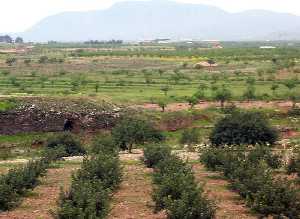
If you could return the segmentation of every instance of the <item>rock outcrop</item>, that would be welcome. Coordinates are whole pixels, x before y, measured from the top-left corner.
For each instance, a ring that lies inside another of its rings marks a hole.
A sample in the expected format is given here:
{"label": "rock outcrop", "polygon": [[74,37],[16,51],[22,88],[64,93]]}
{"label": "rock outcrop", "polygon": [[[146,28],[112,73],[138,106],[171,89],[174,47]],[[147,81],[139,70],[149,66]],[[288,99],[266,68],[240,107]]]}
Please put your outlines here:
{"label": "rock outcrop", "polygon": [[85,131],[92,131],[100,129],[108,129],[114,126],[118,117],[120,112],[120,108],[107,103],[98,105],[93,103],[79,102],[69,102],[49,101],[43,102],[35,101],[33,102],[20,104],[17,108],[4,112],[0,112],[0,135],[9,135],[30,132],[50,132],[63,131],[66,119],[72,122],[72,127],[74,132]]}

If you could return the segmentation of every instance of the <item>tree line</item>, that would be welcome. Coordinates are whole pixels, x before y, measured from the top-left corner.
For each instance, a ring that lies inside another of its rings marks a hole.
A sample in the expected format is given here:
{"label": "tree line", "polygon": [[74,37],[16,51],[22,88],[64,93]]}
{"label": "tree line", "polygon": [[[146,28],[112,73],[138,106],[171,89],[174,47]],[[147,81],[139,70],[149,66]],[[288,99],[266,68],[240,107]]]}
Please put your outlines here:
{"label": "tree line", "polygon": [[11,36],[7,35],[2,35],[4,36],[0,36],[0,43],[10,43],[8,44],[17,43],[22,43],[24,42],[23,38],[19,37],[16,37],[14,40]]}

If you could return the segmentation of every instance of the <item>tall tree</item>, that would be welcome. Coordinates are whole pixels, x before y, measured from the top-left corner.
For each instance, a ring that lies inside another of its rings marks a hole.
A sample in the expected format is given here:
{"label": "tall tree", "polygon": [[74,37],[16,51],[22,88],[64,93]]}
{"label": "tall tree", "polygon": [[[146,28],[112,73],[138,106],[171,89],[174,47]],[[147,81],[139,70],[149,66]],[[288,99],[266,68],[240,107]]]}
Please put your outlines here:
{"label": "tall tree", "polygon": [[18,37],[15,39],[15,43],[23,43],[24,42],[23,39],[24,38]]}
{"label": "tall tree", "polygon": [[157,130],[147,121],[143,119],[135,118],[131,117],[127,117],[120,120],[120,121],[112,131],[112,135],[114,140],[118,146],[122,149],[128,149],[129,153],[133,152],[132,151],[133,146],[137,144],[142,144],[152,142],[158,142],[164,140],[164,137],[161,132]]}
{"label": "tall tree", "polygon": [[12,43],[13,41],[13,39],[8,35],[3,35],[5,36],[0,36],[0,42],[3,43]]}

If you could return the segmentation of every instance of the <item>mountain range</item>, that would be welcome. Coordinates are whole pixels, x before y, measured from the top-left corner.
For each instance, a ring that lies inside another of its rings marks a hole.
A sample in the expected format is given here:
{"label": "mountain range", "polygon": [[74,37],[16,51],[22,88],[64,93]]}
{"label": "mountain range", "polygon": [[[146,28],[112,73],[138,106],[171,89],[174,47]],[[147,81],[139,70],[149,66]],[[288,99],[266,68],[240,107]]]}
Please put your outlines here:
{"label": "mountain range", "polygon": [[235,13],[230,13],[216,7],[207,5],[182,3],[164,0],[153,0],[151,1],[133,1],[116,3],[109,9],[83,12],[66,12],[45,18],[24,33],[17,33],[27,41],[36,41],[40,42],[53,40],[56,41],[71,41],[104,40],[119,39],[131,41],[161,38],[168,38],[176,40],[184,39],[217,40],[300,40],[300,16],[263,10],[252,10]]}

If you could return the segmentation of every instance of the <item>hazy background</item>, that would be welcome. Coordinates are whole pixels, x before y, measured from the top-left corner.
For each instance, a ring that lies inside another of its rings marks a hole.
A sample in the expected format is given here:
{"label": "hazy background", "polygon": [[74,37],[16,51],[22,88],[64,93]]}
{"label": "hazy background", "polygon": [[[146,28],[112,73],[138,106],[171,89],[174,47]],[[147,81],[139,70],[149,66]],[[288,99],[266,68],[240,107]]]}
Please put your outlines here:
{"label": "hazy background", "polygon": [[[113,3],[124,0],[10,0],[8,1],[2,1],[0,8],[0,33],[9,32],[23,32],[47,16],[67,11],[85,11],[103,9],[110,7]],[[229,12],[237,12],[252,9],[262,9],[280,12],[286,12],[298,15],[300,15],[300,0],[287,0],[283,1],[275,0],[176,0],[180,2],[191,3],[202,3],[217,6]]]}

